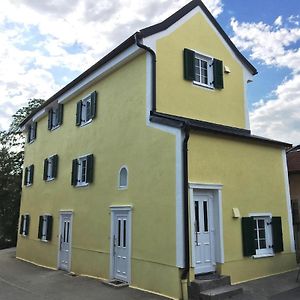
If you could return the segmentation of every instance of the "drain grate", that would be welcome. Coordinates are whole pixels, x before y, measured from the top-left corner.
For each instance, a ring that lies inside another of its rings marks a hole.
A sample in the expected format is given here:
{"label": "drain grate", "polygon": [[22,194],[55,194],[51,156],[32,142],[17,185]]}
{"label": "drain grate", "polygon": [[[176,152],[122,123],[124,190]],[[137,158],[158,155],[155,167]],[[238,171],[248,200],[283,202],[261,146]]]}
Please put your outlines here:
{"label": "drain grate", "polygon": [[111,286],[119,288],[123,287],[127,287],[128,285],[129,284],[125,282],[117,279],[112,280],[107,282],[103,282]]}

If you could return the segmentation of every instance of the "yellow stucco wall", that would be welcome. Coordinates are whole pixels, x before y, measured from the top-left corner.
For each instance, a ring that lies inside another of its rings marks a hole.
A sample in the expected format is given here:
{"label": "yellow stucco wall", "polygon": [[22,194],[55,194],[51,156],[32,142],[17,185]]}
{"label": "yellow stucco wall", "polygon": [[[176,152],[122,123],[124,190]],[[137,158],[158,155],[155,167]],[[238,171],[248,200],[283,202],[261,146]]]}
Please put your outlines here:
{"label": "yellow stucco wall", "polygon": [[[25,166],[35,163],[34,184],[30,187],[23,187],[21,206],[21,214],[30,212],[31,220],[29,238],[18,237],[17,256],[42,265],[57,268],[59,220],[59,211],[71,209],[74,213],[73,218],[72,271],[76,273],[109,278],[110,229],[111,219],[109,206],[114,205],[132,205],[132,286],[176,297],[180,296],[179,275],[176,267],[175,172],[175,136],[146,126],[146,104],[145,100],[146,90],[146,62],[145,55],[141,55],[100,81],[64,105],[64,121],[61,127],[51,132],[47,130],[47,116],[38,121],[37,138],[35,142],[25,147]],[[90,153],[94,153],[94,182],[87,187],[75,188],[70,184],[72,159]],[[98,93],[98,102],[97,117],[89,124],[80,128],[75,127],[76,102],[95,89]],[[39,241],[37,237],[38,229],[38,216],[44,213],[53,214],[53,234],[52,241],[48,243]],[[50,182],[43,182],[43,160],[54,154],[59,154],[58,178]],[[128,190],[118,190],[118,172],[122,165],[128,166]],[[160,214],[156,213],[159,208]]]}
{"label": "yellow stucco wall", "polygon": [[[201,14],[198,13],[173,32],[165,37],[159,39],[156,46],[157,50],[157,110],[161,112],[193,118],[226,125],[245,128],[244,92],[243,69],[239,63],[235,60],[216,33]],[[185,47],[196,51],[222,60],[224,64],[230,68],[231,74],[224,74],[224,89],[220,90],[213,90],[195,85],[191,82],[183,80],[183,50]]]}
{"label": "yellow stucco wall", "polygon": [[[295,267],[295,254],[291,252],[291,244],[289,231],[282,156],[281,148],[229,137],[199,133],[192,133],[189,142],[189,181],[195,183],[222,184],[222,206],[225,264],[219,266],[223,274],[230,274],[233,283],[248,280],[289,270]],[[248,217],[248,213],[270,213],[274,216],[281,216],[284,245],[284,252],[277,254],[273,257],[256,259],[243,257],[242,246],[241,219],[233,219],[232,214],[232,208],[238,208],[242,217]]]}

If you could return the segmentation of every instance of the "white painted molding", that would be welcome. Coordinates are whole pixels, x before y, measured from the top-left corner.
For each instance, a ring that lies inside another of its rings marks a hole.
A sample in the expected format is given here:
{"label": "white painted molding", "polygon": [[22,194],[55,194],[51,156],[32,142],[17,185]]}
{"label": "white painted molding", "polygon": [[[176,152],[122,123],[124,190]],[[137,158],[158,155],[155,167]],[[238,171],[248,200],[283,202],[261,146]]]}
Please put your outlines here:
{"label": "white painted molding", "polygon": [[285,186],[286,201],[287,209],[288,220],[290,239],[290,244],[291,252],[295,252],[294,234],[292,216],[292,212],[291,203],[290,192],[288,176],[288,170],[287,165],[286,152],[284,148],[282,151],[282,158]]}
{"label": "white painted molding", "polygon": [[248,216],[251,217],[272,217],[272,213],[266,212],[268,213],[249,213]]}
{"label": "white painted molding", "polygon": [[110,208],[111,211],[124,211],[133,210],[133,206],[131,205],[111,205]]}
{"label": "white painted molding", "polygon": [[220,190],[224,187],[223,186],[222,184],[204,183],[196,183],[190,182],[189,184],[189,188],[194,189],[205,189],[216,190]]}

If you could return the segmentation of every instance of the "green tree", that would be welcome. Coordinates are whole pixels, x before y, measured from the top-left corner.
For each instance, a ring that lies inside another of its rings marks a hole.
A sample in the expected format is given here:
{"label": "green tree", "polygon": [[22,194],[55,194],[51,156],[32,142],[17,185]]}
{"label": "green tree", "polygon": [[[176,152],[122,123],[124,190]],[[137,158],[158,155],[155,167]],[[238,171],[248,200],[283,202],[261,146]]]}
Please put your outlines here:
{"label": "green tree", "polygon": [[27,105],[19,109],[13,116],[13,120],[8,131],[0,131],[0,249],[5,247],[14,246],[16,243],[18,222],[21,192],[22,170],[24,155],[25,138],[20,129],[20,123],[32,112],[45,101],[41,99],[30,99]]}

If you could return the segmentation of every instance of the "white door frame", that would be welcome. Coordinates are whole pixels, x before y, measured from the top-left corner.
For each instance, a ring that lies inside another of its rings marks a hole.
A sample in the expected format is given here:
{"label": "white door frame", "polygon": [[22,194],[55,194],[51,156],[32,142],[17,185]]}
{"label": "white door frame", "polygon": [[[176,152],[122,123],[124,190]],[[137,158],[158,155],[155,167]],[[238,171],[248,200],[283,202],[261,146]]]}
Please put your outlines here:
{"label": "white door frame", "polygon": [[57,265],[57,269],[60,269],[60,247],[61,229],[61,224],[62,220],[61,216],[64,215],[70,215],[70,243],[69,262],[69,272],[71,271],[72,257],[72,239],[73,215],[73,211],[71,210],[60,210],[59,215],[59,219],[58,238],[58,246]]}
{"label": "white door frame", "polygon": [[114,224],[115,215],[118,213],[127,213],[128,219],[127,218],[128,228],[128,262],[127,275],[128,273],[127,279],[129,279],[127,281],[130,285],[131,281],[131,255],[132,233],[132,206],[128,205],[123,205],[125,206],[110,206],[111,220],[110,244],[110,280],[114,279],[114,244],[113,235],[115,231]]}
{"label": "white door frame", "polygon": [[222,192],[223,185],[219,184],[209,184],[193,183],[189,183],[190,206],[190,210],[191,214],[190,213],[191,243],[190,241],[191,249],[191,253],[192,259],[191,264],[194,269],[196,264],[195,261],[195,248],[194,246],[196,241],[195,238],[195,231],[194,224],[195,220],[194,203],[195,194],[200,192],[210,192],[213,196],[213,206],[214,224],[215,232],[214,230],[215,250],[215,263],[224,263],[224,251],[223,228],[222,205],[222,195],[221,190]]}

